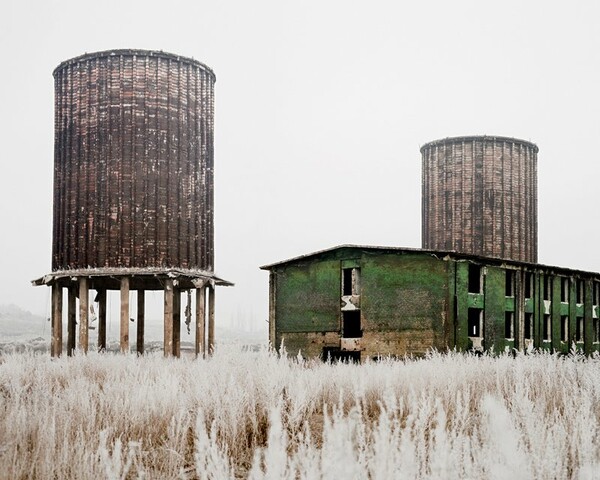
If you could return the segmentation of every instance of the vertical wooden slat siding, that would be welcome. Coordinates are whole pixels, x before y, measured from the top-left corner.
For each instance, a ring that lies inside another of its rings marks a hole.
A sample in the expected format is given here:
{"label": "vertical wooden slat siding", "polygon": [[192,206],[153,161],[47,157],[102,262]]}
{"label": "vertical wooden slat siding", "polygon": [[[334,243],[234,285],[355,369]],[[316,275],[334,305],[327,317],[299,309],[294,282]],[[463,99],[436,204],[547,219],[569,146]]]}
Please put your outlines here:
{"label": "vertical wooden slat siding", "polygon": [[55,146],[53,234],[52,270],[106,267],[178,267],[213,271],[213,155],[214,73],[197,61],[161,52],[122,50],[85,55],[62,63],[55,71]]}
{"label": "vertical wooden slat siding", "polygon": [[502,137],[483,137],[451,138],[432,142],[422,147],[422,245],[424,249],[443,250],[453,250],[466,253],[537,263],[537,147],[530,142]]}

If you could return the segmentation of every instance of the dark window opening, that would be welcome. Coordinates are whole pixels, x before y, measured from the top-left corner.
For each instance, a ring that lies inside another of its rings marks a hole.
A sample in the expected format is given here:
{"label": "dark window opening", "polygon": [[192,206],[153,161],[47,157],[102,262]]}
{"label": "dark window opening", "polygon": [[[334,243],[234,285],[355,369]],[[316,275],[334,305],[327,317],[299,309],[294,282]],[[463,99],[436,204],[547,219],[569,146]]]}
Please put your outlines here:
{"label": "dark window opening", "polygon": [[584,318],[582,317],[577,317],[576,320],[576,342],[583,342],[584,326]]}
{"label": "dark window opening", "polygon": [[593,321],[594,333],[594,337],[593,342],[597,343],[600,342],[600,319],[594,317]]}
{"label": "dark window opening", "polygon": [[352,268],[342,269],[342,272],[343,276],[342,281],[343,287],[342,287],[344,296],[351,295],[352,295],[352,273],[353,269]]}
{"label": "dark window opening", "polygon": [[525,298],[532,298],[533,286],[533,276],[531,272],[525,272],[524,281],[525,285],[524,286],[525,293],[524,291]]}
{"label": "dark window opening", "polygon": [[482,311],[481,309],[473,308],[468,308],[468,337],[482,337],[482,324],[481,326]]}
{"label": "dark window opening", "polygon": [[569,300],[569,279],[567,278],[561,278],[561,302],[568,302]]}
{"label": "dark window opening", "polygon": [[329,362],[360,363],[361,358],[360,357],[361,352],[357,351],[343,351],[338,347],[324,347],[322,353],[321,357],[324,362]]}
{"label": "dark window opening", "polygon": [[594,305],[598,305],[600,302],[600,283],[594,283],[593,294],[593,303]]}
{"label": "dark window opening", "polygon": [[569,328],[568,321],[569,320],[568,316],[564,315],[562,316],[561,317],[561,341],[566,342],[568,341],[568,332]]}
{"label": "dark window opening", "polygon": [[350,311],[342,311],[343,329],[343,338],[357,338],[362,337],[360,310],[354,310]]}
{"label": "dark window opening", "polygon": [[512,312],[505,312],[505,338],[508,339],[513,339],[514,337],[514,313]]}
{"label": "dark window opening", "polygon": [[546,300],[551,300],[551,294],[552,280],[547,274],[544,276],[543,291],[543,299]]}
{"label": "dark window opening", "polygon": [[576,283],[576,291],[577,303],[581,303],[580,304],[584,303],[584,283],[583,281],[578,279]]}
{"label": "dark window opening", "polygon": [[533,315],[530,311],[525,313],[524,322],[524,338],[527,339],[532,339],[533,335]]}
{"label": "dark window opening", "polygon": [[551,317],[549,314],[545,314],[543,318],[543,340],[548,341],[552,340],[551,339]]}
{"label": "dark window opening", "polygon": [[505,288],[505,296],[509,297],[513,297],[514,295],[514,286],[515,272],[510,270],[508,270],[504,273],[506,273]]}
{"label": "dark window opening", "polygon": [[469,263],[468,278],[468,293],[481,293],[482,289],[481,273],[481,266],[473,263]]}

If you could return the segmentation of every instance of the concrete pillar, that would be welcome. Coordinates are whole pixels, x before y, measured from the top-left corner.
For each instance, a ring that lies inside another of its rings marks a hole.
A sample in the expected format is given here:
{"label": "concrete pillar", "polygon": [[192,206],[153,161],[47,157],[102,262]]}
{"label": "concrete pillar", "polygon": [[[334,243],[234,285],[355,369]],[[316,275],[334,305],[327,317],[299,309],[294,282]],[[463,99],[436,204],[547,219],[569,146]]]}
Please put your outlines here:
{"label": "concrete pillar", "polygon": [[99,321],[98,340],[98,351],[106,351],[106,325],[107,311],[106,307],[107,303],[107,291],[104,289],[98,292],[99,310],[98,317]]}
{"label": "concrete pillar", "polygon": [[205,315],[205,292],[206,288],[204,285],[201,287],[196,289],[196,324],[195,349],[196,357],[201,356],[204,358],[205,354],[205,330],[206,326]]}
{"label": "concrete pillar", "polygon": [[180,348],[181,326],[181,290],[178,288],[174,288],[173,295],[173,355],[180,358]]}
{"label": "concrete pillar", "polygon": [[52,286],[52,302],[51,329],[52,333],[51,338],[51,357],[59,357],[62,353],[62,287],[55,283]]}
{"label": "concrete pillar", "polygon": [[89,300],[89,296],[88,279],[85,277],[78,277],[79,289],[79,315],[80,319],[79,324],[79,347],[83,353],[88,353],[88,341],[89,335],[88,328],[89,324],[88,320]]}
{"label": "concrete pillar", "polygon": [[129,353],[129,322],[130,316],[129,301],[130,281],[129,277],[122,277],[120,283],[120,349],[121,353]]}
{"label": "concrete pillar", "polygon": [[76,299],[76,286],[70,286],[67,290],[68,297],[67,310],[67,328],[68,332],[67,343],[67,355],[72,356],[73,355],[76,347],[77,308]]}
{"label": "concrete pillar", "polygon": [[168,278],[165,282],[164,293],[164,355],[167,357],[173,355],[173,280]]}
{"label": "concrete pillar", "polygon": [[144,352],[144,342],[145,320],[145,290],[138,290],[137,293],[137,341],[136,348],[138,355],[142,355]]}
{"label": "concrete pillar", "polygon": [[214,350],[215,332],[215,290],[216,290],[214,285],[210,285],[208,289],[209,290],[208,313],[208,348],[209,354],[212,354]]}

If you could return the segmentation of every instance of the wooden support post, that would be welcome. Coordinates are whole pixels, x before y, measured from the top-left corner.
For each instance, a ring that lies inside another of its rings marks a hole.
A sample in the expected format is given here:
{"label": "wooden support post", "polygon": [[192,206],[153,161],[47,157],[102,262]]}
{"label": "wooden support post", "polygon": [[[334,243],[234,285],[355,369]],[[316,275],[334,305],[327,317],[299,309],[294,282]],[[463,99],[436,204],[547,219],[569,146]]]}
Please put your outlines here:
{"label": "wooden support post", "polygon": [[164,293],[164,355],[167,357],[172,355],[173,351],[173,280],[168,278],[165,282]]}
{"label": "wooden support post", "polygon": [[173,292],[173,355],[180,358],[180,348],[181,326],[181,291],[179,288],[175,288]]}
{"label": "wooden support post", "polygon": [[106,350],[106,323],[107,313],[106,309],[107,301],[107,291],[104,289],[98,292],[99,309],[98,316],[99,321],[98,340],[98,351],[102,352]]}
{"label": "wooden support post", "polygon": [[137,348],[136,348],[138,355],[142,355],[144,352],[144,342],[145,320],[145,290],[138,290],[137,295]]}
{"label": "wooden support post", "polygon": [[210,285],[208,291],[209,289],[208,316],[208,350],[209,354],[212,354],[214,350],[215,332],[215,290],[216,290],[214,285]]}
{"label": "wooden support post", "polygon": [[76,346],[76,338],[77,316],[76,291],[76,287],[70,286],[67,290],[68,295],[67,310],[67,329],[68,333],[67,342],[67,352],[68,356],[73,356]]}
{"label": "wooden support post", "polygon": [[88,308],[89,310],[88,301],[89,294],[88,283],[88,279],[85,277],[79,277],[78,281],[79,283],[79,347],[83,353],[88,353],[88,328],[89,324],[88,319]]}
{"label": "wooden support post", "polygon": [[204,358],[205,354],[205,330],[206,326],[205,315],[205,290],[206,288],[203,284],[202,287],[196,289],[196,324],[195,349],[196,357],[201,356]]}
{"label": "wooden support post", "polygon": [[129,353],[129,321],[130,317],[129,300],[130,281],[129,277],[122,277],[120,283],[120,349],[121,353]]}
{"label": "wooden support post", "polygon": [[62,287],[55,283],[52,286],[52,304],[51,329],[52,333],[51,340],[51,357],[59,357],[62,353]]}

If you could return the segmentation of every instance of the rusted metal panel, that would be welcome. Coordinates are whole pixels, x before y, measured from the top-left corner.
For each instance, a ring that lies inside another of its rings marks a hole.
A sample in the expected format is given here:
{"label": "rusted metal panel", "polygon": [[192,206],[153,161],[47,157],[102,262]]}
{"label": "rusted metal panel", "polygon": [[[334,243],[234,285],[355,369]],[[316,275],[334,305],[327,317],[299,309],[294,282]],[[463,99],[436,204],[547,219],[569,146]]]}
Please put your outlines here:
{"label": "rusted metal panel", "polygon": [[214,267],[213,214],[213,155],[214,73],[198,61],[161,52],[133,50],[115,50],[84,55],[64,62],[55,69],[55,158],[54,179],[53,270],[110,267],[176,267],[212,271]]}
{"label": "rusted metal panel", "polygon": [[527,141],[503,137],[478,136],[450,138],[431,142],[422,147],[422,245],[424,249],[447,250],[535,263],[537,259],[537,159],[538,147]]}

